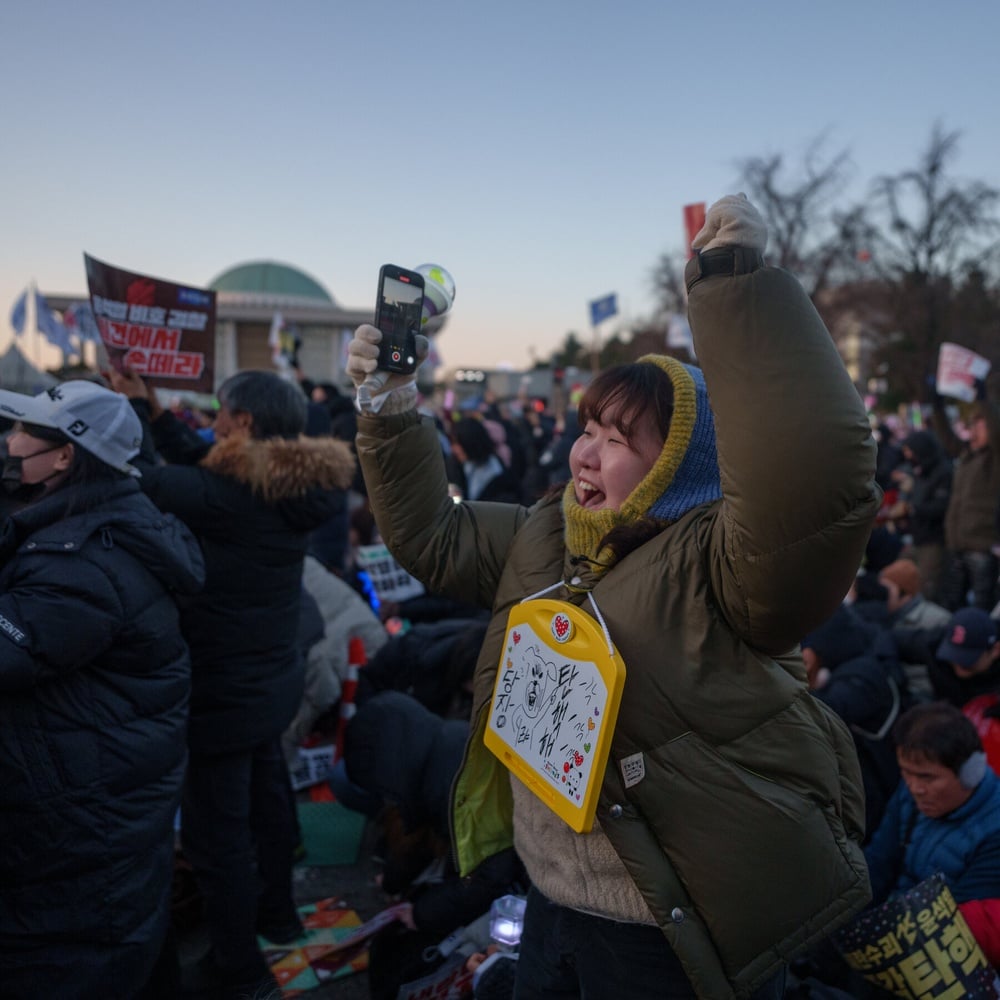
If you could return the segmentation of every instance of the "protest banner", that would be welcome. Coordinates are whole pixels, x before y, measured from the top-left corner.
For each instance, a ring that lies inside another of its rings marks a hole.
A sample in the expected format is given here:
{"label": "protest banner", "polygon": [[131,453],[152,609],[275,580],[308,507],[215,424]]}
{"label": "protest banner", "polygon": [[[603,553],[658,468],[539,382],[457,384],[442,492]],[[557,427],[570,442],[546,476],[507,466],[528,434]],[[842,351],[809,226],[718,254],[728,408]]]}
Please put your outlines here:
{"label": "protest banner", "polygon": [[356,558],[359,568],[367,573],[380,603],[398,603],[424,594],[424,588],[422,584],[399,566],[385,545],[360,546],[356,551]]}
{"label": "protest banner", "polygon": [[214,392],[214,371],[216,296],[214,291],[193,288],[123,270],[95,259],[85,253],[84,257],[92,309],[109,364],[117,369],[127,368],[140,375],[152,386],[206,393]]}
{"label": "protest banner", "polygon": [[973,402],[976,398],[976,382],[985,379],[991,368],[989,360],[968,349],[956,344],[945,342],[940,345],[936,378],[936,389],[939,394],[966,402]]}
{"label": "protest banner", "polygon": [[684,205],[682,209],[688,260],[694,256],[694,251],[691,245],[695,237],[705,224],[706,216],[706,202],[700,202]]}
{"label": "protest banner", "polygon": [[912,1000],[993,1000],[996,996],[996,975],[972,934],[941,874],[936,874],[861,916],[837,935],[837,943],[847,963],[868,981],[895,996]]}

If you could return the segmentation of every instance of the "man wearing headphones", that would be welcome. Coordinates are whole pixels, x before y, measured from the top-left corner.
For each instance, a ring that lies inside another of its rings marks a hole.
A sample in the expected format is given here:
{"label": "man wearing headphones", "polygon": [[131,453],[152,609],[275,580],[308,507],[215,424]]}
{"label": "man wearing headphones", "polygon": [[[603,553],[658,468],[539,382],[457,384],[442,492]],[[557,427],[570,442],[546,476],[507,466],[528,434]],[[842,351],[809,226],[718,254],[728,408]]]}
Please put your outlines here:
{"label": "man wearing headphones", "polygon": [[875,905],[896,893],[904,891],[939,871],[943,873],[953,896],[988,958],[994,965],[1000,957],[1000,780],[987,765],[986,757],[974,726],[958,708],[944,702],[918,704],[900,716],[893,730],[902,779],[866,851]]}

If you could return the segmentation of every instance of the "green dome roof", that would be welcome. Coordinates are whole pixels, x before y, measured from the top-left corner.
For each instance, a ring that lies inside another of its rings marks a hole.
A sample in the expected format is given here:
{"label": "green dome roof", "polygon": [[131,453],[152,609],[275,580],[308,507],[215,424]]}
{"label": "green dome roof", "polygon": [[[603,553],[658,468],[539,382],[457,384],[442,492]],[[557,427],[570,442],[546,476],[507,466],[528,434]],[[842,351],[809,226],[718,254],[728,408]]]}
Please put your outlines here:
{"label": "green dome roof", "polygon": [[208,284],[208,288],[221,292],[259,293],[273,295],[282,295],[318,299],[335,305],[333,297],[320,283],[300,270],[290,266],[271,261],[258,261],[238,265],[225,271]]}

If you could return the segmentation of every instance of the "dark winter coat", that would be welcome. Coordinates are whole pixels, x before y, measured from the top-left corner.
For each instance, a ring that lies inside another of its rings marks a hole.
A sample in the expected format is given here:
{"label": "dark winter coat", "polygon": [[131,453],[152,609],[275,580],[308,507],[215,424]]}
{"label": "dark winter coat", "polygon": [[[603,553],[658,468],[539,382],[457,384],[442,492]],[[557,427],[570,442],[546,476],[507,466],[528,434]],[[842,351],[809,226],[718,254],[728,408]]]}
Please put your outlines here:
{"label": "dark winter coat", "polygon": [[930,431],[914,431],[904,441],[902,445],[913,453],[913,487],[908,500],[910,511],[908,519],[910,532],[914,545],[944,544],[944,520],[951,494],[952,478],[952,464],[935,436]]}
{"label": "dark winter coat", "polygon": [[[116,946],[151,947],[150,963],[166,928],[173,861],[173,826],[183,776],[190,673],[189,652],[181,636],[173,593],[193,594],[205,578],[201,554],[188,529],[143,497],[136,479],[64,488],[26,507],[5,521],[0,536],[0,957],[0,992],[10,987],[29,948],[51,948],[51,959],[42,963],[49,972],[60,964],[63,945],[93,950],[94,962],[82,960],[72,973],[80,995],[95,996],[108,989],[124,997],[140,984],[120,980],[121,969],[105,969]],[[56,996],[39,978],[34,996]]]}
{"label": "dark winter coat", "polygon": [[487,623],[485,619],[451,617],[437,621],[413,625],[408,631],[389,640],[371,660],[360,678],[357,696],[358,705],[379,692],[390,690],[405,692],[434,713],[445,715],[453,704],[461,686],[471,679]]}
{"label": "dark winter coat", "polygon": [[858,755],[864,784],[866,835],[869,839],[877,828],[889,799],[897,787],[900,775],[890,728],[899,715],[910,703],[904,674],[897,658],[895,643],[891,633],[865,622],[850,608],[841,606],[829,620],[804,638],[802,645],[813,649],[820,658],[821,666],[830,671],[830,678],[824,686],[813,691],[814,695],[834,710],[850,728]]}
{"label": "dark winter coat", "polygon": [[407,829],[411,831],[422,825],[429,825],[440,838],[447,839],[449,833],[448,804],[449,793],[468,735],[468,722],[452,719],[444,719],[430,711],[409,694],[392,690],[379,693],[362,704],[348,726],[345,748],[345,759],[348,775],[353,783],[399,809]]}
{"label": "dark winter coat", "polygon": [[875,903],[879,903],[895,892],[905,891],[937,872],[943,872],[956,902],[1000,897],[1000,779],[988,768],[985,777],[968,800],[956,810],[940,818],[931,818],[920,814],[906,784],[901,782],[889,804],[883,821],[866,851]]}
{"label": "dark winter coat", "polygon": [[997,540],[997,501],[1000,496],[1000,412],[992,402],[982,401],[977,405],[987,422],[989,440],[987,445],[974,451],[967,447],[955,462],[950,500],[945,518],[945,539],[947,548],[952,551],[988,552]]}
{"label": "dark winter coat", "polygon": [[[206,450],[197,446],[181,423],[166,412],[153,424],[156,446],[165,459],[198,460],[199,465],[150,465],[148,446],[144,446],[142,487],[160,509],[174,513],[190,527],[203,548],[207,573],[204,594],[182,607],[182,628],[191,648],[193,671],[189,745],[198,753],[236,752],[280,735],[296,713],[303,695],[304,669],[297,641],[303,566],[309,534],[336,509],[353,474],[354,460],[348,444],[327,438],[257,440],[234,435]],[[142,419],[149,413],[141,404],[135,408]]]}
{"label": "dark winter coat", "polygon": [[[531,507],[451,502],[436,434],[413,413],[359,420],[357,447],[380,531],[398,561],[436,592],[475,597],[493,612],[475,674],[474,726],[453,794],[453,840],[463,875],[513,842],[514,803],[510,776],[482,742],[511,607],[542,588],[573,580],[552,594],[585,608],[590,591],[626,665],[627,677],[597,811],[598,822],[700,996],[717,1000],[752,993],[791,956],[834,930],[867,902],[869,889],[861,850],[862,790],[855,751],[845,725],[808,692],[801,658],[789,654],[805,633],[833,612],[857,570],[881,496],[873,481],[874,451],[863,407],[816,312],[793,277],[771,267],[747,275],[703,279],[690,290],[691,322],[715,417],[724,499],[694,507],[597,578],[565,548],[563,508],[555,499]],[[552,880],[540,847],[533,860],[521,854],[533,880]],[[626,785],[621,763],[642,756],[644,776]],[[776,490],[774,484],[793,480],[795,490]]]}

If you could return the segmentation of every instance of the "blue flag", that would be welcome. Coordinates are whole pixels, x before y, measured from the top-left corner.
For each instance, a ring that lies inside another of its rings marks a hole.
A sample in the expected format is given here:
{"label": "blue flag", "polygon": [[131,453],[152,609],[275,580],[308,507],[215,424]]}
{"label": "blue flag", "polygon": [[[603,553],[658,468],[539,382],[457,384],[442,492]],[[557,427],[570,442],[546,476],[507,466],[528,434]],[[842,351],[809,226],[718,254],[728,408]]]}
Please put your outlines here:
{"label": "blue flag", "polygon": [[16,335],[21,336],[24,330],[26,317],[26,310],[27,290],[25,290],[15,302],[10,315],[10,323]]}
{"label": "blue flag", "polygon": [[52,345],[60,349],[66,354],[76,354],[66,328],[57,320],[47,304],[43,296],[36,289],[35,294],[36,327]]}
{"label": "blue flag", "polygon": [[596,327],[602,321],[617,314],[617,309],[616,294],[612,293],[600,299],[590,302],[591,324]]}

